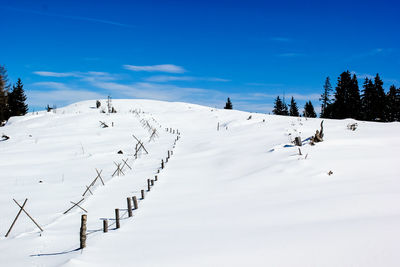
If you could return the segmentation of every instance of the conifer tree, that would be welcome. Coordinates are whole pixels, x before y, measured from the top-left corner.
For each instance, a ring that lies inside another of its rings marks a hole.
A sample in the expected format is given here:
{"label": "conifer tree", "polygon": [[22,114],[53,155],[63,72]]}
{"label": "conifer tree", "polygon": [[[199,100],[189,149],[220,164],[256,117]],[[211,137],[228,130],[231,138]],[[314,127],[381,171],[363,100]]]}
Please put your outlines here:
{"label": "conifer tree", "polygon": [[321,110],[320,117],[323,118],[329,118],[331,114],[329,114],[329,105],[331,105],[331,96],[332,88],[329,77],[327,77],[325,81],[324,87],[323,85],[324,91],[322,95],[321,93],[320,101],[322,102],[321,106]]}
{"label": "conifer tree", "polygon": [[350,89],[353,85],[353,83],[350,72],[348,71],[347,71],[342,73],[338,79],[338,81],[337,85],[335,89],[336,90],[334,96],[335,97],[334,102],[332,105],[332,118],[339,119],[343,119],[347,117],[348,117],[349,113],[348,103],[349,99],[349,93]]}
{"label": "conifer tree", "polygon": [[366,78],[363,85],[362,96],[361,100],[362,106],[362,119],[365,120],[370,121],[374,120],[377,116],[375,112],[376,108],[376,104],[375,100],[377,97],[376,91],[373,82],[368,78]]}
{"label": "conifer tree", "polygon": [[377,98],[373,101],[376,101],[376,110],[373,112],[378,116],[374,119],[381,121],[386,121],[385,115],[386,113],[386,96],[383,87],[383,82],[380,78],[379,74],[377,74],[374,80],[374,87],[376,92],[376,96]]}
{"label": "conifer tree", "polygon": [[311,101],[307,101],[309,102],[305,102],[307,103],[305,104],[303,113],[304,117],[315,118],[316,116],[316,115],[313,105]]}
{"label": "conifer tree", "polygon": [[9,116],[9,112],[8,101],[7,101],[10,85],[8,79],[7,71],[5,67],[0,65],[0,126],[2,125],[4,121],[8,120]]}
{"label": "conifer tree", "polygon": [[[281,100],[279,96],[276,97],[274,104],[273,114],[278,115],[288,115],[287,107],[284,102]],[[285,105],[286,106],[286,110],[285,107]]]}
{"label": "conifer tree", "polygon": [[359,87],[357,78],[355,74],[353,74],[348,92],[347,107],[348,112],[346,116],[351,118],[358,119],[360,118],[361,108],[361,103]]}
{"label": "conifer tree", "polygon": [[280,115],[288,116],[289,114],[289,112],[288,107],[285,101],[285,97],[283,97],[282,104],[283,102],[283,107],[282,114]]}
{"label": "conifer tree", "polygon": [[298,106],[297,108],[297,103],[295,101],[293,96],[292,96],[290,105],[288,106],[290,106],[289,113],[290,116],[294,116],[298,117],[299,115]]}
{"label": "conifer tree", "polygon": [[228,96],[226,104],[224,108],[225,109],[233,109],[233,106],[229,97]]}
{"label": "conifer tree", "polygon": [[28,105],[25,103],[26,99],[26,95],[25,95],[22,82],[20,78],[18,78],[16,85],[14,85],[12,90],[8,98],[8,103],[10,111],[10,116],[19,116],[24,115],[27,113],[28,109]]}
{"label": "conifer tree", "polygon": [[390,88],[388,93],[386,97],[387,101],[387,106],[386,111],[387,109],[386,117],[387,121],[393,122],[394,121],[400,121],[400,95],[399,93],[400,89],[396,89],[396,88],[393,84]]}

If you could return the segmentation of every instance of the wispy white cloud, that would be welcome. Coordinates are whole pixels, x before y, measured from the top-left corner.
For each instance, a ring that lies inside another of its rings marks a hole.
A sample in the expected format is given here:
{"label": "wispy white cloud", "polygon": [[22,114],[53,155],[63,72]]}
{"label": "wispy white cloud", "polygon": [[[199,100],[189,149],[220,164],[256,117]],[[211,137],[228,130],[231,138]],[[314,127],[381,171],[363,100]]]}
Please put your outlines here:
{"label": "wispy white cloud", "polygon": [[104,80],[115,80],[121,77],[117,74],[111,74],[107,72],[90,71],[86,72],[60,72],[40,71],[35,71],[34,74],[44,77],[54,77],[58,78],[69,77],[80,78],[83,80],[99,79]]}
{"label": "wispy white cloud", "polygon": [[293,93],[290,93],[286,94],[286,96],[289,99],[293,96],[295,100],[309,101],[309,100],[313,101],[319,100],[320,96],[320,94],[313,93],[309,94],[303,94]]}
{"label": "wispy white cloud", "polygon": [[349,58],[352,60],[355,59],[359,59],[371,57],[378,56],[386,56],[390,55],[393,51],[393,49],[389,48],[376,48],[365,52],[353,55]]}
{"label": "wispy white cloud", "polygon": [[207,89],[187,87],[179,87],[174,85],[168,84],[159,84],[144,82],[138,82],[130,84],[123,84],[115,82],[98,81],[95,80],[91,81],[91,85],[98,88],[109,91],[116,94],[127,97],[140,98],[145,98],[162,100],[175,101],[184,101],[190,99],[195,99],[196,97],[200,97],[205,96],[213,90],[207,90]]}
{"label": "wispy white cloud", "polygon": [[[358,79],[366,79],[374,80],[374,79],[376,75],[374,75],[366,73],[360,73],[355,71],[351,71],[352,76],[354,74],[356,75]],[[387,84],[391,85],[393,84],[397,86],[400,85],[400,81],[396,79],[387,78],[389,79],[383,78],[381,77],[384,83]]]}
{"label": "wispy white cloud", "polygon": [[277,36],[269,38],[270,41],[279,42],[292,42],[293,40],[293,39],[285,37],[280,37]]}
{"label": "wispy white cloud", "polygon": [[31,84],[35,87],[43,87],[52,89],[61,90],[69,90],[70,88],[66,85],[64,83],[56,82],[38,82]]}
{"label": "wispy white cloud", "polygon": [[[53,105],[53,104],[60,105],[67,105],[76,102],[86,100],[105,98],[105,95],[100,93],[84,89],[82,90],[76,89],[69,86],[63,83],[57,82],[38,82],[30,85],[27,87],[34,88],[33,90],[27,90],[26,93],[29,106],[34,107],[43,107],[48,104]],[[42,90],[45,86],[46,90]]]}
{"label": "wispy white cloud", "polygon": [[159,65],[142,66],[132,65],[123,65],[124,68],[128,70],[135,71],[157,72],[177,73],[183,73],[187,71],[183,68],[183,67],[171,64],[163,64]]}
{"label": "wispy white cloud", "polygon": [[303,57],[306,55],[302,53],[283,53],[276,55],[279,57],[290,58],[299,57]]}
{"label": "wispy white cloud", "polygon": [[284,86],[284,84],[276,83],[257,83],[254,82],[250,83],[246,83],[246,85],[253,86],[271,87],[280,87]]}
{"label": "wispy white cloud", "polygon": [[152,76],[145,78],[145,81],[152,82],[161,82],[180,81],[203,81],[222,82],[228,82],[231,80],[219,78],[195,77],[191,76],[172,76],[162,75],[158,75],[156,76]]}
{"label": "wispy white cloud", "polygon": [[366,78],[370,79],[374,79],[375,76],[373,75],[368,74],[364,73],[360,73],[353,71],[351,71],[351,72],[352,75],[356,75],[358,79],[366,79]]}
{"label": "wispy white cloud", "polygon": [[84,21],[99,23],[122,27],[131,28],[135,27],[134,25],[126,24],[114,21],[103,19],[94,18],[82,16],[66,15],[54,13],[50,13],[41,11],[32,10],[17,8],[6,6],[0,6],[0,8],[6,9],[14,11],[26,13],[39,15],[44,16],[54,17],[68,19]]}
{"label": "wispy white cloud", "polygon": [[[306,94],[292,93],[285,93],[285,97],[286,99],[290,99],[293,96],[295,100],[307,101],[310,100],[319,100],[320,96],[319,94],[315,93]],[[256,93],[248,94],[256,99],[265,98],[275,98],[278,96],[283,97],[281,93],[277,94]]]}
{"label": "wispy white cloud", "polygon": [[58,72],[42,71],[35,71],[34,74],[45,77],[79,77],[76,73],[68,72],[64,72],[62,73]]}

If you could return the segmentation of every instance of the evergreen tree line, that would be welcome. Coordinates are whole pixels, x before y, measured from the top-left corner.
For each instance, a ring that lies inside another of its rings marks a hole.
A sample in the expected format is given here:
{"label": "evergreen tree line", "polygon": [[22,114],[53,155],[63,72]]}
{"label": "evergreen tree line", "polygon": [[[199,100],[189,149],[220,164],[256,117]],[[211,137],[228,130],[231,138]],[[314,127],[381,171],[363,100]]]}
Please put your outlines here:
{"label": "evergreen tree line", "polygon": [[351,118],[369,121],[380,121],[385,122],[400,121],[400,89],[392,85],[387,93],[385,93],[382,80],[378,73],[373,79],[365,78],[361,92],[360,91],[356,74],[351,75],[348,70],[339,75],[335,92],[331,96],[332,90],[329,77],[327,77],[324,86],[324,90],[320,99],[322,103],[320,116],[323,118],[329,118],[338,119]]}
{"label": "evergreen tree line", "polygon": [[[320,117],[325,118],[340,119],[351,118],[369,121],[380,121],[385,122],[400,121],[400,88],[396,88],[395,85],[391,85],[389,90],[386,94],[383,87],[383,82],[378,73],[374,79],[366,78],[363,84],[361,92],[360,91],[356,74],[352,75],[349,71],[345,71],[338,77],[338,81],[334,93],[328,76],[326,79],[320,99],[321,103],[321,110]],[[273,114],[277,115],[296,116],[300,116],[295,99],[292,97],[288,108],[287,103],[278,96],[275,100],[274,105]],[[316,117],[317,115],[311,101],[307,101],[304,107],[303,116],[308,117]]]}
{"label": "evergreen tree line", "polygon": [[[291,101],[288,108],[287,104],[286,104],[284,98],[282,101],[278,95],[274,103],[274,108],[272,112],[276,115],[293,116],[300,116],[300,112],[299,112],[297,104],[293,96],[292,95]],[[303,114],[304,117],[309,117],[314,118],[317,116],[312,103],[311,101],[307,101],[305,104]]]}
{"label": "evergreen tree line", "polygon": [[12,86],[8,79],[7,71],[5,67],[0,65],[0,126],[12,116],[16,116],[25,115],[28,110],[28,106],[25,102],[26,100],[26,96],[24,91],[22,82],[20,78],[18,78],[17,83]]}

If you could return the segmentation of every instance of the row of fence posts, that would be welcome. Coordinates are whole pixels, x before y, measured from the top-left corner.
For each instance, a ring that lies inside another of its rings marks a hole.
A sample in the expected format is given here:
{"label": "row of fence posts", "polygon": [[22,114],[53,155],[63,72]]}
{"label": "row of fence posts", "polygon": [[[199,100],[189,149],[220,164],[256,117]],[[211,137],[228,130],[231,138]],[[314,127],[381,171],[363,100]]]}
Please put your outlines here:
{"label": "row of fence posts", "polygon": [[[80,240],[80,249],[86,248],[87,228],[86,224],[87,222],[87,215],[83,214],[81,217]],[[128,218],[133,216],[133,210],[138,210],[138,201],[136,196],[131,197],[127,197]],[[158,181],[158,177],[156,174],[154,179],[147,179],[147,191],[150,192],[152,186],[154,186],[155,181]],[[115,211],[115,221],[116,229],[120,229],[120,215],[118,207]],[[165,169],[165,163],[167,163],[169,159],[173,154],[173,151],[168,150],[167,157],[165,161],[162,158],[161,163],[161,169]],[[108,232],[108,219],[103,219],[103,232],[106,233]],[[141,190],[141,199],[144,200],[145,196],[145,190]],[[177,140],[179,140],[179,135],[175,140],[174,145],[175,145]],[[133,207],[131,206],[133,202]],[[172,133],[172,128],[171,131]]]}

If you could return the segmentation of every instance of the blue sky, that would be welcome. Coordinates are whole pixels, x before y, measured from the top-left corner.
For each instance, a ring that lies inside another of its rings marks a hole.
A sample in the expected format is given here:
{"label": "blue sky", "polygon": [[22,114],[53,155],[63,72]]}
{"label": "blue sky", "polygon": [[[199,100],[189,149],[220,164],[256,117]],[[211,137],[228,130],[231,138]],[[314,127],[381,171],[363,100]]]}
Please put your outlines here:
{"label": "blue sky", "polygon": [[0,26],[2,38],[0,45],[0,63],[8,69],[10,80],[14,82],[21,76],[28,96],[28,103],[32,109],[41,109],[47,104],[60,106],[82,100],[104,98],[109,94],[114,98],[147,98],[174,101],[182,101],[222,107],[229,95],[236,109],[260,112],[270,112],[276,95],[285,95],[287,102],[292,94],[301,106],[308,100],[319,106],[318,98],[326,76],[330,76],[334,86],[340,72],[347,70],[357,73],[360,79],[380,73],[387,89],[391,83],[400,86],[400,44],[399,25],[400,4],[395,1],[194,1],[36,1],[0,0]]}

